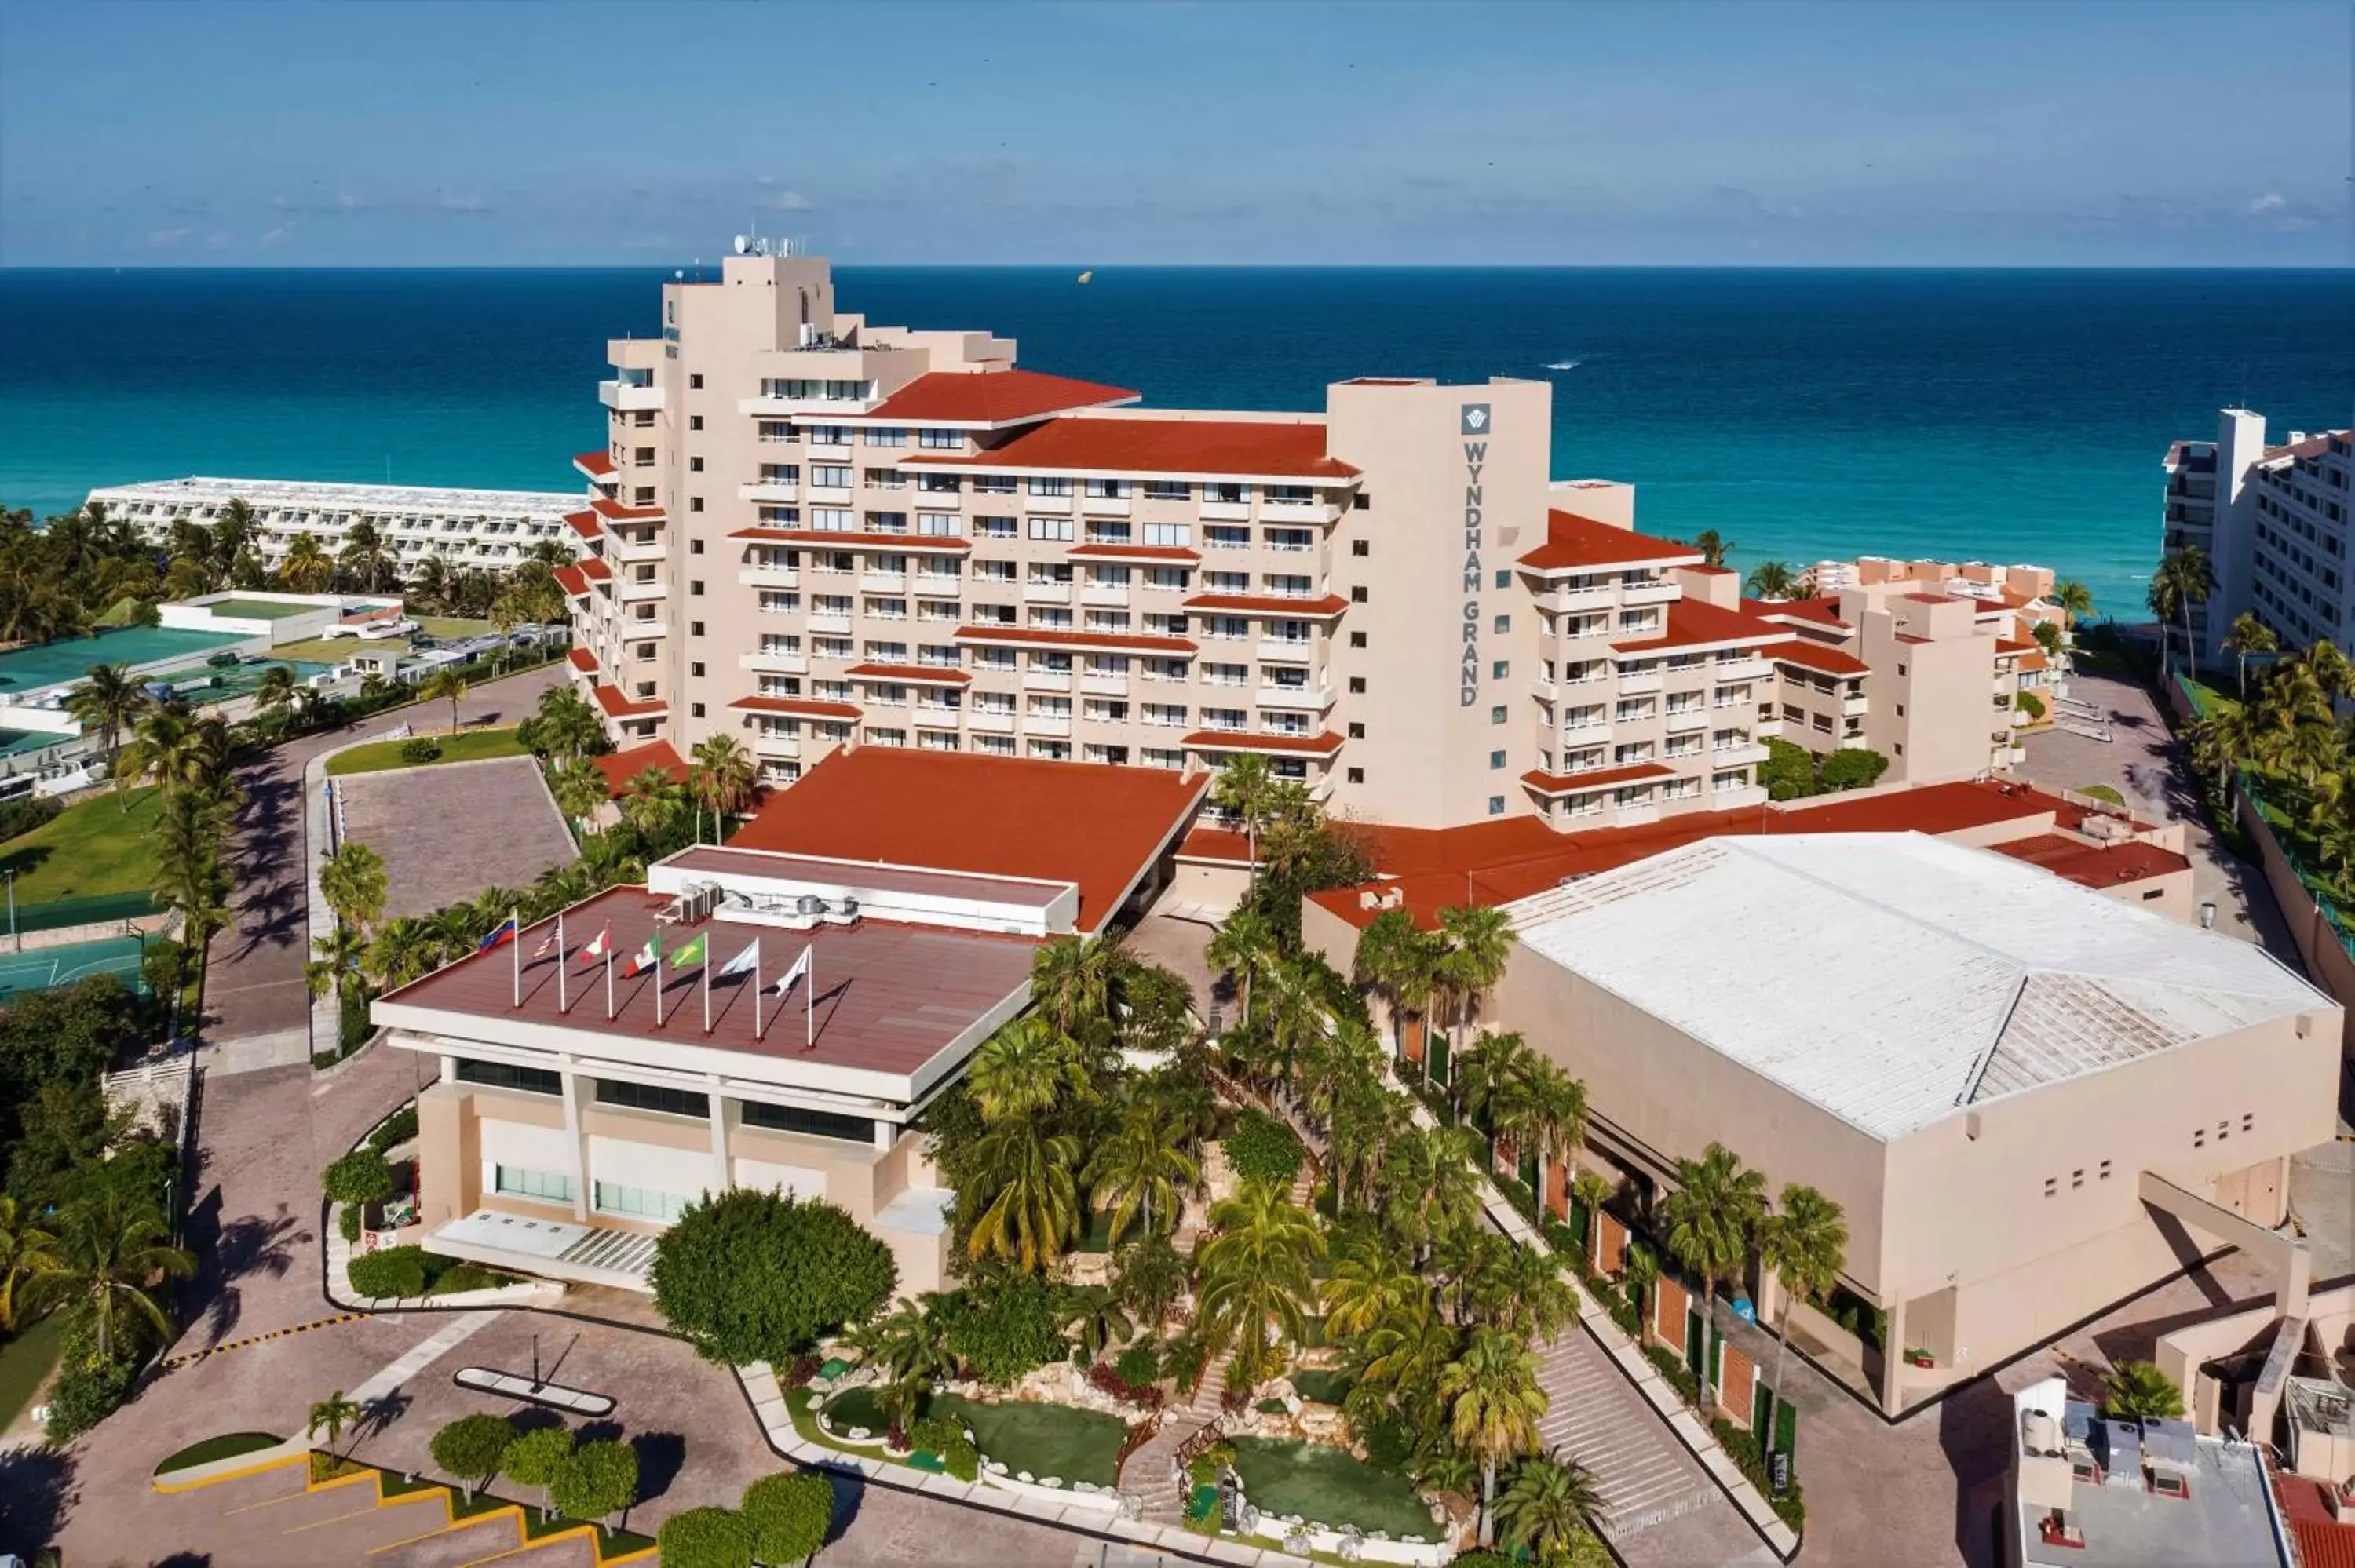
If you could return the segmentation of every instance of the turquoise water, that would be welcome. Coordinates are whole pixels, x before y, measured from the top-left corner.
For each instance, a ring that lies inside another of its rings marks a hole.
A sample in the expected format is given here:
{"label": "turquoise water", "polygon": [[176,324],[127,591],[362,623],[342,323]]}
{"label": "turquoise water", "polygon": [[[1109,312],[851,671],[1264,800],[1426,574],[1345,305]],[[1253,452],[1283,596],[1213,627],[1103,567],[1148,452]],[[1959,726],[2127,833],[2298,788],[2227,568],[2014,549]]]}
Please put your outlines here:
{"label": "turquoise water", "polygon": [[199,654],[248,640],[245,636],[146,627],[131,627],[102,631],[90,638],[71,639],[0,653],[0,694],[37,690],[80,675],[98,664],[142,665],[183,655]]}
{"label": "turquoise water", "polygon": [[[2218,406],[2245,400],[2283,429],[2346,424],[2354,397],[2355,291],[2346,271],[1098,269],[1083,288],[1070,269],[841,269],[840,302],[879,322],[989,329],[1018,338],[1026,365],[1137,387],[1157,406],[1315,408],[1327,381],[1359,375],[1548,377],[1556,387],[1555,473],[1636,481],[1643,525],[1671,535],[1713,527],[1735,541],[1737,565],[1873,552],[2037,560],[2088,580],[2109,609],[2133,609],[2158,540],[2158,461],[2169,440],[2212,435]],[[61,512],[96,485],[190,472],[566,490],[578,486],[568,456],[601,443],[603,413],[593,398],[606,338],[657,332],[659,270],[0,272],[11,350],[0,362],[0,504]]]}

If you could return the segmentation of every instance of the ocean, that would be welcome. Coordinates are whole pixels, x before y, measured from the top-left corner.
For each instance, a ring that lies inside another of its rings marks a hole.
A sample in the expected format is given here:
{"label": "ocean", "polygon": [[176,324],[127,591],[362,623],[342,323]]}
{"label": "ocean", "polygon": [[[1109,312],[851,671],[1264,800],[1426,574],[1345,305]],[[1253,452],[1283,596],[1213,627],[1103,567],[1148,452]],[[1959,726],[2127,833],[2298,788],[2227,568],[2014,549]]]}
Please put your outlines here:
{"label": "ocean", "polygon": [[[2037,561],[2086,580],[2105,610],[2135,614],[2158,541],[2160,457],[2170,440],[2212,436],[2218,406],[2245,400],[2281,430],[2342,425],[2355,404],[2355,292],[2347,271],[1284,269],[1099,269],[1084,287],[1072,269],[843,268],[837,298],[876,322],[992,330],[1018,339],[1025,366],[1137,387],[1156,406],[1316,409],[1327,382],[1359,375],[1548,377],[1555,387],[1554,473],[1635,481],[1640,526],[1675,537],[1713,527],[1734,543],[1735,565],[1878,554]],[[0,505],[68,511],[96,485],[192,473],[570,490],[570,453],[600,445],[604,340],[657,331],[659,269],[528,270],[0,270]]]}

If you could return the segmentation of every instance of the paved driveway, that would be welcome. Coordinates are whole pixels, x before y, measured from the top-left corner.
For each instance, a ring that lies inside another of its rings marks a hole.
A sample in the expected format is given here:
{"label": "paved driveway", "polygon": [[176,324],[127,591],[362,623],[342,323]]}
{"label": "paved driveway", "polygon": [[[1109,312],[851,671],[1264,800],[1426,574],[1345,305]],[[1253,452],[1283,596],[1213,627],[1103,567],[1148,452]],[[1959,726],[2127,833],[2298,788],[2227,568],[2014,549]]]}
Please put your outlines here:
{"label": "paved driveway", "polygon": [[494,886],[522,888],[549,866],[572,861],[578,851],[531,758],[506,758],[347,776],[335,780],[344,804],[343,831],[348,842],[364,843],[380,853],[387,864],[386,917],[424,915]]}

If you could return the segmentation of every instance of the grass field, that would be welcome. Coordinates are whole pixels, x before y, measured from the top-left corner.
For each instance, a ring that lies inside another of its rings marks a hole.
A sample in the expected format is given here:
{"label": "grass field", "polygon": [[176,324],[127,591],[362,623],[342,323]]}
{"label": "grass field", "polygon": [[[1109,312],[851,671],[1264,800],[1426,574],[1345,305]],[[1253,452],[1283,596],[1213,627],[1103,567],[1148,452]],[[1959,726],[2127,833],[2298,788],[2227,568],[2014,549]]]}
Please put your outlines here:
{"label": "grass field", "polygon": [[0,1429],[5,1429],[28,1407],[37,1388],[61,1356],[66,1330],[65,1314],[58,1311],[31,1325],[15,1338],[0,1344]]}
{"label": "grass field", "polygon": [[416,617],[420,626],[424,633],[439,640],[447,641],[488,634],[495,630],[493,624],[485,620],[438,617]]}
{"label": "grass field", "polygon": [[[943,1395],[927,1400],[920,1414],[943,1415],[975,1433],[975,1446],[986,1457],[1033,1475],[1110,1486],[1116,1480],[1116,1457],[1127,1428],[1114,1416],[1060,1405],[1033,1403],[986,1404]],[[860,1387],[837,1395],[826,1407],[827,1418],[839,1432],[860,1426],[879,1434],[886,1425],[871,1388]]]}
{"label": "grass field", "polygon": [[322,607],[314,605],[247,599],[229,599],[208,607],[213,614],[230,618],[252,620],[274,620],[310,612]]}
{"label": "grass field", "polygon": [[250,1432],[225,1434],[201,1440],[169,1456],[156,1466],[154,1474],[159,1476],[205,1464],[278,1446],[285,1439],[272,1434]]}
{"label": "grass field", "polygon": [[1296,1441],[1244,1437],[1236,1440],[1236,1468],[1251,1504],[1266,1512],[1337,1526],[1351,1523],[1365,1531],[1382,1530],[1394,1536],[1437,1533],[1427,1508],[1403,1479],[1378,1471],[1340,1448]]}
{"label": "grass field", "polygon": [[71,807],[42,827],[0,845],[0,871],[15,872],[16,901],[21,905],[69,897],[145,890],[154,887],[157,877],[154,833],[162,806],[156,789],[147,787],[99,797]]}
{"label": "grass field", "polygon": [[[449,763],[527,755],[513,727],[474,730],[453,736],[429,728],[426,722],[438,708],[446,718],[447,705],[439,703],[424,705],[411,722],[424,737],[433,740],[442,749],[434,763]],[[386,741],[357,747],[329,758],[326,772],[332,777],[432,765],[407,763],[400,754],[406,741]]]}

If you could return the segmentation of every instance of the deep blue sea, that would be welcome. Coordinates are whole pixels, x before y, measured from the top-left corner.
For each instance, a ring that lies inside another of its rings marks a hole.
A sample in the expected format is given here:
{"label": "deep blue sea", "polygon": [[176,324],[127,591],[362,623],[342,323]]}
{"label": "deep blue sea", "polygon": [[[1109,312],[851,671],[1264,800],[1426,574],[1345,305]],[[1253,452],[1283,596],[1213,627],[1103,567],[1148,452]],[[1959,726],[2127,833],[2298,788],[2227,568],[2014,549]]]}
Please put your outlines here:
{"label": "deep blue sea", "polygon": [[[1317,408],[1325,382],[1359,375],[1550,376],[1556,387],[1555,474],[1636,481],[1641,525],[1674,536],[1711,526],[1736,542],[1736,564],[1881,553],[2039,561],[2087,579],[2107,609],[2132,613],[2158,540],[2159,460],[2170,439],[2212,435],[2217,407],[2243,399],[2283,429],[2344,425],[2355,402],[2355,272],[2327,271],[1100,269],[1083,288],[1070,269],[842,269],[838,299],[875,322],[991,330],[1018,338],[1026,366],[1135,387],[1160,406]],[[0,271],[0,504],[63,512],[95,485],[194,473],[570,490],[570,453],[600,444],[604,340],[657,330],[660,269],[641,270]]]}

